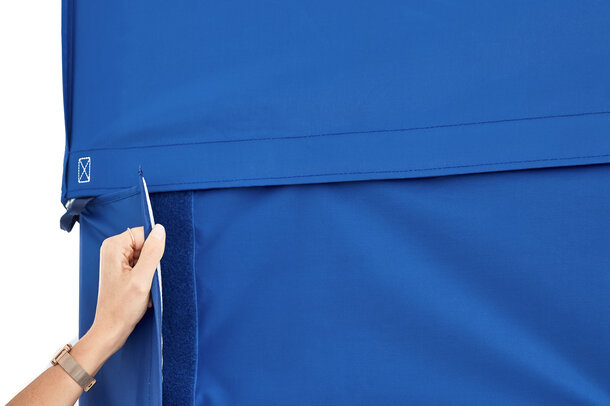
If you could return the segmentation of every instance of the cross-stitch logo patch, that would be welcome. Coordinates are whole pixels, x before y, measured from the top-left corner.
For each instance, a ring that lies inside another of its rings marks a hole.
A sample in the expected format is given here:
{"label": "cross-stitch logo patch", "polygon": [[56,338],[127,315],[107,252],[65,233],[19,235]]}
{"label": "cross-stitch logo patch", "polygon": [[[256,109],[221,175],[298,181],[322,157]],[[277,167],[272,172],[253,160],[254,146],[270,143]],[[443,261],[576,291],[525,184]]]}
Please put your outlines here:
{"label": "cross-stitch logo patch", "polygon": [[83,157],[78,159],[78,183],[86,183],[90,182],[91,168],[91,157]]}

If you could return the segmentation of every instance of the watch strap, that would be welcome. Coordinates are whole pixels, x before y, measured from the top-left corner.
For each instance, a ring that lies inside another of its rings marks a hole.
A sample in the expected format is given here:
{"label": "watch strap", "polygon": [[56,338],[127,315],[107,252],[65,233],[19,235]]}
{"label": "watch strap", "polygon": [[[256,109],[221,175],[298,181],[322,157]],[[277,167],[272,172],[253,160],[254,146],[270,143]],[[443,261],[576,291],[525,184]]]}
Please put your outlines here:
{"label": "watch strap", "polygon": [[71,344],[67,344],[56,355],[51,362],[54,365],[60,365],[72,379],[80,385],[86,393],[96,382],[96,380],[84,370],[81,366],[69,353],[72,348]]}

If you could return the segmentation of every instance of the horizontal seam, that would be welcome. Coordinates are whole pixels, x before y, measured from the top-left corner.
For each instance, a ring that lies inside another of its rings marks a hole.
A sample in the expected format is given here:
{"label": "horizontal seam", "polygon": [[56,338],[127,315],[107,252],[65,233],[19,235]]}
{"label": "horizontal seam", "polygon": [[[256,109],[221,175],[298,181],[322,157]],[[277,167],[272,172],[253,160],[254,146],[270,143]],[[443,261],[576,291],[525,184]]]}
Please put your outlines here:
{"label": "horizontal seam", "polygon": [[[558,158],[548,158],[528,160],[510,161],[485,163],[447,166],[424,168],[418,168],[398,170],[362,171],[311,174],[272,177],[238,178],[231,178],[219,180],[196,181],[186,182],[176,182],[161,184],[150,184],[150,186],[162,186],[211,183],[237,182],[244,181],[271,180],[316,177],[350,175],[382,174],[387,173],[400,173],[419,172],[450,169],[455,169],[477,167],[490,166],[509,165],[525,163],[546,162],[585,159],[601,158],[610,157],[610,154],[603,154],[599,155],[594,155]],[[87,190],[110,189],[122,189],[127,187],[108,187],[104,188],[90,188],[92,189],[80,188],[76,190],[80,191]],[[74,192],[74,189],[69,190]]]}
{"label": "horizontal seam", "polygon": [[[89,205],[91,207],[99,207],[104,206],[108,204],[114,203],[119,201],[128,199],[139,194],[138,190],[123,196],[118,196],[114,198],[108,200],[104,200],[100,201],[96,199],[92,201]],[[126,189],[131,187],[120,187],[116,188],[112,187],[114,188],[106,188],[109,189]]]}
{"label": "horizontal seam", "polygon": [[514,122],[564,118],[570,118],[597,115],[605,115],[610,114],[610,111],[603,111],[599,112],[592,112],[557,115],[540,116],[486,121],[434,125],[399,129],[374,130],[362,131],[351,131],[330,133],[314,134],[298,136],[251,138],[231,140],[216,140],[188,143],[181,143],[124,147],[116,147],[85,149],[71,151],[70,154],[75,154],[92,151],[119,150],[144,149],[197,145],[229,143],[254,142],[268,141],[301,139],[336,136],[365,134],[410,132],[446,128],[507,123]]}

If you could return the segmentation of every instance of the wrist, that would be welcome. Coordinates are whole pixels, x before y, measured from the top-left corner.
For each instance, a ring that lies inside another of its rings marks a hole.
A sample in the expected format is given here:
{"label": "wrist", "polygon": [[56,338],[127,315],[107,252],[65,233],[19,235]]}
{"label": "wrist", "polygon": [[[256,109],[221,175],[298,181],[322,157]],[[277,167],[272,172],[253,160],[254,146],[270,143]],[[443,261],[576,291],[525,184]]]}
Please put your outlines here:
{"label": "wrist", "polygon": [[86,372],[92,376],[94,376],[113,352],[108,343],[102,339],[102,337],[95,332],[90,330],[75,344],[70,352],[71,355],[76,361]]}
{"label": "wrist", "polygon": [[100,326],[94,322],[92,326],[79,342],[85,341],[88,344],[86,345],[96,349],[95,350],[100,356],[104,357],[104,361],[121,348],[125,340],[121,337],[124,336],[116,330]]}

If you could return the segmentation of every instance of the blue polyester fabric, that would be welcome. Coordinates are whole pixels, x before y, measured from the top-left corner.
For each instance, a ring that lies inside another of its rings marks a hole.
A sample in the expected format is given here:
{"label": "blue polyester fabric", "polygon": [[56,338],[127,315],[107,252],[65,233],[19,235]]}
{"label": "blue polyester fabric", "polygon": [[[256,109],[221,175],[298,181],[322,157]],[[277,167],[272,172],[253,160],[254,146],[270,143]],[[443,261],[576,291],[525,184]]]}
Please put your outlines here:
{"label": "blue polyester fabric", "polygon": [[203,191],[194,194],[195,240],[195,264],[199,315],[197,405],[610,405],[610,214],[610,165],[425,179]]}
{"label": "blue polyester fabric", "polygon": [[[610,405],[610,248],[610,2],[595,1],[352,1],[166,2],[145,0],[89,2],[63,0],[63,59],[66,147],[62,202],[77,198],[73,211],[81,210],[81,333],[88,328],[94,317],[100,242],[132,225],[152,225],[138,167],[145,168],[155,214],[168,230],[164,272],[153,285],[154,311],[148,313],[125,345],[100,372],[97,386],[83,398],[83,405],[133,404],[138,405],[355,405],[400,404],[429,405]],[[72,212],[63,222],[68,229],[76,218]]]}
{"label": "blue polyester fabric", "polygon": [[[97,195],[136,185],[138,165],[145,167],[151,192],[259,185],[311,183],[413,177],[610,162],[610,2],[593,0],[525,1],[373,1],[359,0],[220,2],[189,0],[176,3],[146,0],[89,2],[64,0],[64,58],[66,117],[68,130],[63,199]],[[91,176],[79,181],[79,163],[89,158]]]}

